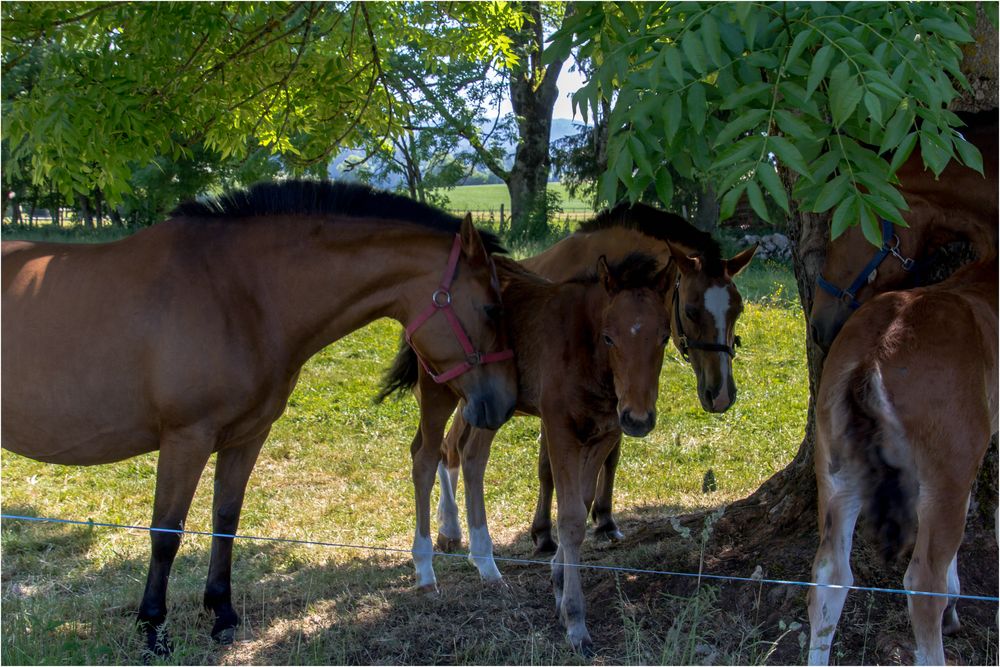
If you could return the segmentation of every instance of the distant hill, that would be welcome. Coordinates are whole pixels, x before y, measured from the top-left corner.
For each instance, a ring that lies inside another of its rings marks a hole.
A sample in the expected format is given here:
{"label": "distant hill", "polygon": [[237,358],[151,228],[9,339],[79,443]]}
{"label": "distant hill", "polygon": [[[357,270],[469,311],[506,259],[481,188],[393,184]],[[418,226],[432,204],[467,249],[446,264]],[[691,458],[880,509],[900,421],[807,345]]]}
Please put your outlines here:
{"label": "distant hill", "polygon": [[[555,118],[552,122],[550,134],[550,142],[581,132],[586,125],[578,121],[562,118]],[[340,167],[348,157],[360,158],[365,155],[362,151],[352,149],[341,152],[333,159],[328,167],[328,174],[330,178],[341,180],[354,180],[353,174],[341,172]],[[392,189],[398,186],[401,181],[401,177],[392,177],[371,185],[381,188]],[[508,155],[504,162],[505,166],[509,167],[513,162],[513,157],[515,145],[512,141],[504,146]],[[456,153],[471,151],[471,146],[464,140],[457,145]]]}

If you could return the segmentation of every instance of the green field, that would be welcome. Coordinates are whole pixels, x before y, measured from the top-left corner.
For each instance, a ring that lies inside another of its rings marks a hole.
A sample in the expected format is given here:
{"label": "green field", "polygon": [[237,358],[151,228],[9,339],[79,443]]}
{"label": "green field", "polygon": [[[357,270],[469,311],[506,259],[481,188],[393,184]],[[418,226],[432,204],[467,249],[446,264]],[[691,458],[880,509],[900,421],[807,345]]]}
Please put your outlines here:
{"label": "green field", "polygon": [[[505,207],[505,212],[509,216],[510,204],[510,198],[506,185],[500,184],[492,185],[477,185],[461,186],[442,191],[448,198],[447,209],[454,211],[499,211],[501,204]],[[590,211],[592,207],[590,202],[572,198],[567,193],[565,187],[561,182],[548,183],[548,190],[559,195],[562,207],[567,212]]]}
{"label": "green field", "polygon": [[[307,363],[283,417],[275,424],[250,483],[240,533],[399,549],[401,553],[243,541],[236,546],[233,590],[245,622],[233,647],[217,648],[207,637],[209,622],[199,609],[209,550],[209,539],[192,535],[184,540],[170,582],[170,621],[176,649],[169,663],[295,663],[576,662],[549,607],[547,566],[501,566],[510,584],[502,593],[482,586],[472,567],[460,559],[435,558],[442,594],[431,601],[412,589],[413,576],[408,554],[414,525],[408,446],[419,417],[413,398],[372,405],[380,374],[394,356],[400,327],[381,320],[330,346]],[[749,303],[737,328],[744,342],[735,366],[740,401],[724,415],[705,414],[697,401],[693,373],[671,346],[663,368],[657,429],[645,439],[626,438],[617,486],[616,509],[627,532],[639,518],[666,521],[669,514],[720,505],[745,496],[789,461],[799,445],[807,401],[802,319],[787,266],[753,265],[738,281]],[[137,663],[142,648],[134,627],[134,612],[141,594],[149,551],[146,534],[108,529],[3,522],[3,663]],[[139,525],[149,522],[157,456],[153,453],[113,465],[83,468],[41,464],[2,452],[3,512]],[[500,431],[487,472],[487,505],[498,557],[528,557],[532,551],[527,531],[534,503],[537,419],[517,417]],[[622,616],[609,628],[592,628],[608,663],[650,661],[669,648],[654,634],[643,637],[642,649],[617,630],[629,622]],[[186,527],[192,530],[210,530],[212,464],[202,478]],[[586,548],[584,559],[605,564],[637,564],[644,552]],[[512,609],[509,621],[483,626],[483,605],[502,616]],[[701,481],[711,468],[719,490],[705,494]],[[754,659],[747,653],[732,656],[737,662]]]}

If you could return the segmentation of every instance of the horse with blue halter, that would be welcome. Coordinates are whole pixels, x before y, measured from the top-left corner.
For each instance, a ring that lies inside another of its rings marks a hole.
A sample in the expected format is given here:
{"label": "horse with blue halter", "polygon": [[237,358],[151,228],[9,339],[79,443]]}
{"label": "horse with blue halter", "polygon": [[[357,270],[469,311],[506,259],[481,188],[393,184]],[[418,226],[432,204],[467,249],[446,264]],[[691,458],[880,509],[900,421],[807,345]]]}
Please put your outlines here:
{"label": "horse with blue halter", "polygon": [[[181,204],[167,221],[111,244],[2,243],[2,436],[4,449],[41,461],[69,465],[104,464],[159,450],[152,528],[181,530],[208,457],[217,452],[212,518],[215,534],[235,534],[248,479],[273,422],[281,415],[304,362],[328,344],[382,316],[408,323],[407,338],[431,382],[465,399],[464,417],[477,426],[496,429],[512,414],[516,397],[516,370],[501,321],[499,286],[490,252],[503,250],[492,236],[479,233],[470,222],[408,199],[357,185],[293,181],[229,193],[214,201]],[[170,649],[164,630],[168,577],[182,537],[175,532],[151,532],[152,556],[138,617],[150,651],[163,654]],[[239,619],[231,600],[232,537],[214,536],[204,602],[216,619],[211,634],[220,641],[231,642]]]}
{"label": "horse with blue halter", "polygon": [[922,156],[918,148],[897,172],[901,192],[910,209],[902,214],[908,227],[898,228],[888,221],[880,221],[881,245],[874,251],[859,226],[852,227],[827,244],[825,262],[819,278],[809,319],[811,338],[823,349],[828,349],[842,326],[861,303],[875,294],[920,285],[923,270],[942,246],[952,241],[968,241],[979,259],[984,259],[996,254],[998,238],[998,191],[997,115],[994,111],[975,114],[959,114],[968,125],[964,130],[965,138],[979,150],[983,157],[984,174],[952,161],[937,178],[923,168]]}

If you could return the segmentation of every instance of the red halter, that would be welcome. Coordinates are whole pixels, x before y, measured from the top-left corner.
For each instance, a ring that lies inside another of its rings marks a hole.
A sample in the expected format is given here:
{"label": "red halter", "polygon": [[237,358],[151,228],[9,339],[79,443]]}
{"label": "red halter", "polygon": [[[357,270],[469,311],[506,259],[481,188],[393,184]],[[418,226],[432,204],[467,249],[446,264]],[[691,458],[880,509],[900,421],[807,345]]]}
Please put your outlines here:
{"label": "red halter", "polygon": [[456,234],[447,265],[439,288],[432,293],[431,303],[405,330],[405,340],[416,353],[411,340],[413,333],[437,312],[443,312],[455,336],[466,355],[466,360],[439,374],[435,375],[429,366],[418,353],[417,357],[425,370],[436,383],[445,383],[469,371],[475,366],[512,359],[514,354],[511,349],[483,354],[475,350],[452,307],[450,288],[454,278],[461,249],[461,236]]}

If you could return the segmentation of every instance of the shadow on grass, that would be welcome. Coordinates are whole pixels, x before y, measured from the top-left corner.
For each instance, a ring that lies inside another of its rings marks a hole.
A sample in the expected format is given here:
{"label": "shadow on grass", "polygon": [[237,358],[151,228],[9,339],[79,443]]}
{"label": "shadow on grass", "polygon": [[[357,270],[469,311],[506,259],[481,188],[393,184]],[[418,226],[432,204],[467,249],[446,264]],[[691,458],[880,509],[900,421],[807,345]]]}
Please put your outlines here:
{"label": "shadow on grass", "polygon": [[[507,585],[484,585],[464,558],[435,557],[440,593],[431,597],[414,589],[412,568],[406,555],[341,552],[303,553],[310,547],[247,541],[237,544],[234,566],[234,602],[244,620],[233,647],[218,647],[206,636],[212,623],[200,606],[209,552],[209,538],[188,536],[174,567],[170,592],[170,628],[176,650],[167,664],[584,664],[568,651],[555,613],[547,565],[499,561]],[[598,649],[597,664],[672,663],[797,663],[804,658],[799,638],[807,631],[804,588],[738,583],[698,582],[690,578],[584,569],[589,627]],[[98,567],[87,567],[86,552],[108,529],[3,523],[3,663],[138,663],[143,649],[133,625],[145,575],[146,557],[112,558]],[[626,539],[617,545],[588,537],[582,551],[585,564],[696,572],[701,558],[700,518],[685,519],[694,539],[679,537],[668,518],[677,508],[656,505],[618,515]],[[835,658],[850,663],[898,663],[913,659],[904,599],[854,592],[842,618]],[[767,553],[722,561],[709,540],[704,557],[705,571],[747,577],[760,557],[765,575],[807,580],[816,535],[807,528]],[[969,665],[996,661],[995,605],[960,604],[966,628],[947,642],[949,656]],[[855,559],[858,585],[896,586],[902,571],[886,573],[871,567],[864,552]],[[996,595],[996,568],[991,572],[963,572],[964,592]],[[499,558],[532,558],[532,545],[526,531],[495,547]],[[996,556],[996,543],[982,547]]]}

